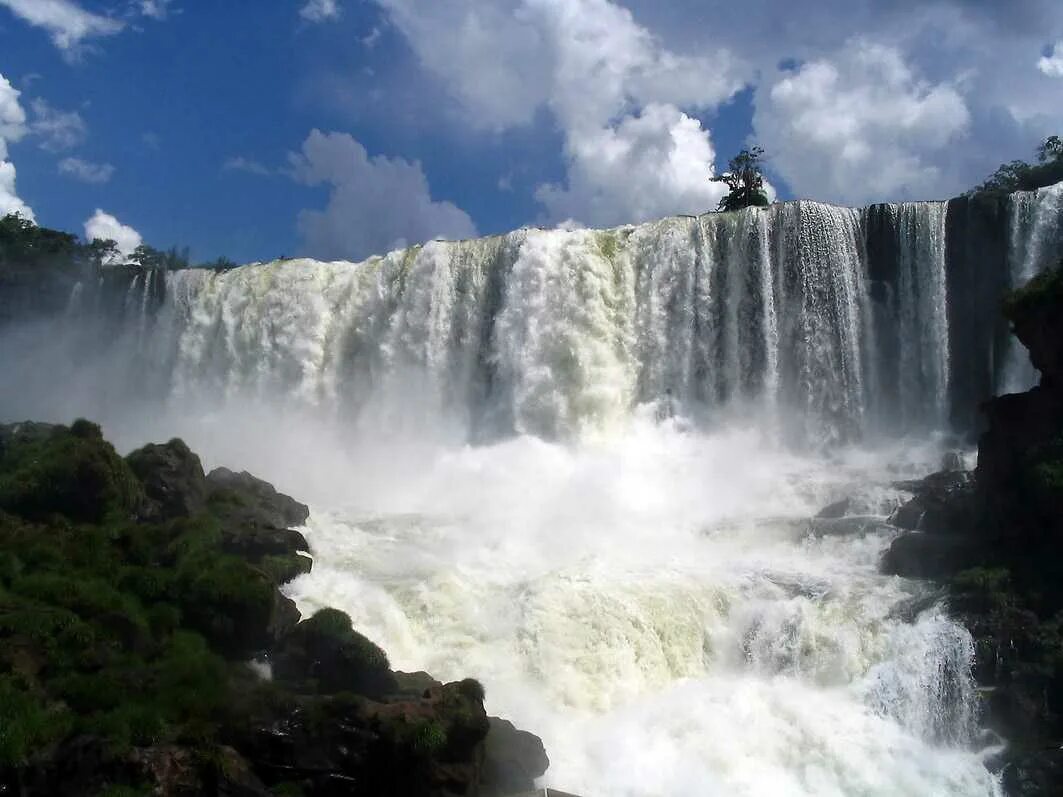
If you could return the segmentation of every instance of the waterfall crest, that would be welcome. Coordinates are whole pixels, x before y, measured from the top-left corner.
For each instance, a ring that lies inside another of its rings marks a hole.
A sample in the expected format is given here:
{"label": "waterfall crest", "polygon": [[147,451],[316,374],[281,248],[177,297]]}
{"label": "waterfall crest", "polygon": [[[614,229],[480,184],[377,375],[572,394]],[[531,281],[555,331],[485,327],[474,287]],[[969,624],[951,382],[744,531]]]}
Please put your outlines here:
{"label": "waterfall crest", "polygon": [[[896,432],[941,427],[950,414],[949,300],[946,275],[946,203],[910,203],[855,210],[802,201],[728,214],[683,217],[601,231],[524,229],[502,236],[458,242],[432,242],[357,263],[288,260],[240,267],[227,272],[183,271],[166,274],[165,301],[148,333],[154,366],[174,396],[278,397],[357,424],[400,426],[448,423],[474,440],[524,432],[554,439],[601,435],[623,424],[637,405],[654,403],[707,424],[742,416],[780,429],[800,441],[838,442],[857,438],[873,428]],[[897,257],[888,284],[876,290],[868,244],[873,212],[887,220]]]}

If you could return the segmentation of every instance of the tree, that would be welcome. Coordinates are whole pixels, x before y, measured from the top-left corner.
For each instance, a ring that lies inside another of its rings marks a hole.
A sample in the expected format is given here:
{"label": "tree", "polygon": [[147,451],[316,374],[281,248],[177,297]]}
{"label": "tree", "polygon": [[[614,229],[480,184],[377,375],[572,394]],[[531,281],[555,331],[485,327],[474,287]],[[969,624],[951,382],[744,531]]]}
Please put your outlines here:
{"label": "tree", "polygon": [[720,201],[718,210],[725,211],[736,210],[753,206],[768,206],[770,202],[763,186],[763,176],[760,165],[765,151],[758,145],[749,150],[744,149],[736,156],[730,160],[728,171],[720,175],[711,178],[713,182],[723,182],[729,187],[729,193]]}
{"label": "tree", "polygon": [[969,192],[971,194],[1007,194],[1017,191],[1031,191],[1063,181],[1063,140],[1056,134],[1045,139],[1037,148],[1037,164],[1030,164],[1019,159],[1002,165],[981,185]]}

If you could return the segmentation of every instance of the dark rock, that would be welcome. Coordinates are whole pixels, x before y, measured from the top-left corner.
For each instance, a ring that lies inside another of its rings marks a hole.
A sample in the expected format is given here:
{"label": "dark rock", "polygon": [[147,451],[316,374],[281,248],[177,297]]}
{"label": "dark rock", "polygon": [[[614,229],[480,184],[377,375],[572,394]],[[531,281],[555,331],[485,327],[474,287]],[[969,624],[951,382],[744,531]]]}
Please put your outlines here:
{"label": "dark rock", "polygon": [[1007,754],[1007,760],[1002,773],[1002,782],[1006,792],[1011,797],[1058,797],[1063,794],[1063,747],[1053,746],[1045,749],[1030,751],[1021,751]]}
{"label": "dark rock", "polygon": [[847,497],[825,507],[816,514],[814,518],[823,519],[835,519],[843,517],[848,510],[851,503],[851,499]]}
{"label": "dark rock", "polygon": [[549,761],[541,739],[530,733],[519,730],[509,721],[491,716],[487,739],[482,783],[486,797],[501,797],[515,792],[528,791],[534,788],[534,780],[546,772],[549,766]]}
{"label": "dark rock", "polygon": [[175,438],[165,444],[150,444],[129,454],[126,461],[143,485],[150,504],[147,516],[151,519],[167,519],[193,516],[206,508],[207,484],[199,457],[191,451],[183,441]]}
{"label": "dark rock", "polygon": [[433,689],[441,688],[442,684],[427,673],[422,671],[407,673],[396,671],[392,673],[396,683],[395,694],[403,697],[425,696]]}
{"label": "dark rock", "polygon": [[1044,272],[1033,279],[1022,289],[1012,294],[1005,303],[1005,314],[1012,323],[1014,333],[1028,350],[1034,367],[1042,373],[1042,387],[1063,389],[1063,314],[1059,311],[1063,304],[1063,264],[1058,268]]}
{"label": "dark rock", "polygon": [[940,578],[959,571],[968,566],[974,554],[971,541],[957,536],[913,531],[901,535],[895,539],[884,556],[882,567],[885,573],[912,578]]}
{"label": "dark rock", "polygon": [[898,482],[895,486],[915,493],[915,497],[898,508],[889,519],[890,524],[902,529],[924,531],[939,534],[970,534],[977,525],[977,508],[975,488],[971,473],[964,471],[940,471],[916,482]]}
{"label": "dark rock", "polygon": [[980,439],[976,476],[986,512],[985,522],[1005,537],[1022,537],[1032,540],[1040,540],[1063,533],[1063,504],[1056,504],[1063,494],[1062,489],[1038,490],[1042,481],[1039,477],[1042,471],[1063,474],[1063,451],[1053,452],[1052,445],[1063,441],[1063,392],[1038,387],[1026,393],[1002,396],[986,403],[984,408],[990,427]]}
{"label": "dark rock", "polygon": [[350,619],[346,614],[334,609],[325,609],[302,621],[283,638],[274,650],[273,663],[273,675],[277,680],[314,688],[321,693],[351,692],[369,697],[379,698],[397,689],[396,679],[390,670],[386,654],[370,640],[353,630]]}
{"label": "dark rock", "polygon": [[224,505],[235,513],[239,507],[241,517],[254,521],[261,525],[279,528],[290,528],[303,525],[309,516],[309,507],[286,495],[280,493],[270,484],[246,472],[237,473],[226,468],[216,468],[207,476],[212,500]]}
{"label": "dark rock", "polygon": [[205,766],[201,756],[195,750],[174,745],[162,745],[135,750],[130,756],[130,762],[137,775],[136,782],[151,784],[152,793],[174,797],[190,797],[207,794],[229,797],[270,797],[271,793],[253,772],[249,763],[232,748],[223,746],[216,749],[210,766]]}
{"label": "dark rock", "polygon": [[[211,512],[222,521],[222,547],[227,552],[266,566],[277,578],[280,584],[303,572],[309,572],[310,561],[303,558],[292,558],[299,552],[309,551],[305,536],[289,527],[305,524],[309,514],[308,507],[276,491],[272,485],[245,472],[237,473],[225,468],[214,469],[206,478],[209,492],[207,501]],[[287,557],[286,561],[265,565],[264,560],[268,557]]]}
{"label": "dark rock", "polygon": [[290,784],[306,794],[327,795],[363,794],[378,797],[453,797],[480,794],[488,721],[482,703],[459,684],[436,684],[420,695],[378,702],[349,694],[298,696],[293,704],[279,710],[271,703],[254,705],[238,732],[240,748],[268,784]]}

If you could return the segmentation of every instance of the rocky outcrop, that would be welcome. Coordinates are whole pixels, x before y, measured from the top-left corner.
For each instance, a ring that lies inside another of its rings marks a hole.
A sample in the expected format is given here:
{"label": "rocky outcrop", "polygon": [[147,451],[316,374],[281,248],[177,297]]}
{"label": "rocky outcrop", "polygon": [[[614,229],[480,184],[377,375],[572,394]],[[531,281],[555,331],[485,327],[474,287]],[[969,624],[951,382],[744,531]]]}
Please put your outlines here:
{"label": "rocky outcrop", "polygon": [[198,456],[180,439],[174,439],[164,444],[150,444],[131,453],[126,460],[129,466],[143,485],[148,499],[144,514],[146,518],[164,520],[195,515],[204,509],[207,496],[207,488],[204,472]]}
{"label": "rocky outcrop", "polygon": [[901,487],[914,491],[914,498],[897,511],[890,521],[910,531],[894,540],[883,562],[887,571],[909,576],[941,579],[948,586],[951,611],[969,627],[976,644],[975,674],[985,693],[982,723],[1008,740],[1010,746],[998,762],[1009,795],[1063,794],[1063,579],[1063,327],[1063,268],[1041,275],[1007,300],[1004,311],[1041,374],[1040,385],[1025,393],[998,397],[982,404],[987,426],[979,441],[978,462],[973,475],[949,470]]}
{"label": "rocky outcrop", "polygon": [[[423,673],[393,673],[383,650],[353,628],[349,616],[329,608],[304,619],[278,586],[297,573],[284,564],[298,558],[300,573],[311,566],[304,537],[289,527],[306,522],[308,509],[250,474],[219,470],[205,477],[198,458],[179,440],[144,447],[122,460],[92,424],[80,420],[69,428],[34,424],[0,427],[0,762],[0,794],[96,796],[100,794],[225,795],[235,796],[368,794],[383,797],[498,797],[530,788],[549,765],[540,740],[486,714],[483,687],[473,679],[444,684]],[[264,679],[246,664],[251,657],[270,664],[271,679]]]}

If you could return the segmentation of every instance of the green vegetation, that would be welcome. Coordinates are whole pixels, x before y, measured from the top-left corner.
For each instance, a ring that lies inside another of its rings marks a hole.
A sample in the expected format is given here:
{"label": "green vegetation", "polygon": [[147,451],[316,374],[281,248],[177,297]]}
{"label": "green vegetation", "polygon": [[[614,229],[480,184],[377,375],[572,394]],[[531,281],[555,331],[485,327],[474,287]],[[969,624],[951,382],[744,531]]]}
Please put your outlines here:
{"label": "green vegetation", "polygon": [[718,210],[731,211],[753,206],[762,207],[770,204],[767,194],[764,189],[761,162],[764,156],[764,150],[756,146],[749,150],[744,149],[729,162],[728,171],[720,175],[711,178],[713,182],[723,182],[729,187],[729,193],[720,201]]}
{"label": "green vegetation", "polygon": [[1046,313],[1057,312],[1063,305],[1063,262],[1056,268],[1043,272],[1032,279],[1024,286],[1010,293],[1005,299],[1004,310],[1006,318],[1014,323]]}
{"label": "green vegetation", "polygon": [[1063,181],[1063,140],[1058,136],[1051,136],[1042,142],[1037,151],[1037,163],[1033,164],[1018,160],[1003,164],[982,184],[969,193],[973,194],[1007,194],[1017,191],[1031,191]]}
{"label": "green vegetation", "polygon": [[160,250],[145,244],[138,247],[130,257],[123,260],[114,241],[95,240],[84,244],[73,234],[39,226],[15,213],[0,217],[0,287],[6,284],[17,285],[45,274],[54,277],[76,278],[92,273],[107,265],[127,263],[149,269],[171,270],[195,267],[221,270],[235,267],[236,263],[225,257],[193,265],[188,249],[174,246],[167,250]]}
{"label": "green vegetation", "polygon": [[[473,679],[445,686],[433,681],[403,705],[394,702],[401,690],[384,651],[353,628],[349,615],[327,608],[302,621],[277,585],[310,569],[300,533],[279,526],[305,521],[305,507],[246,474],[204,475],[198,458],[179,440],[145,447],[122,459],[91,422],[80,420],[68,427],[33,424],[0,426],[0,793],[123,795],[165,793],[332,794],[335,782],[365,782],[368,794],[434,795],[440,767],[461,764],[464,778],[478,777],[474,762],[488,730],[481,685]],[[273,680],[261,680],[246,664],[261,653],[271,659]]]}

